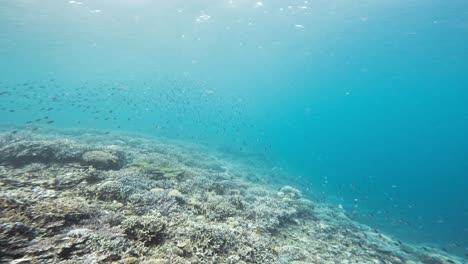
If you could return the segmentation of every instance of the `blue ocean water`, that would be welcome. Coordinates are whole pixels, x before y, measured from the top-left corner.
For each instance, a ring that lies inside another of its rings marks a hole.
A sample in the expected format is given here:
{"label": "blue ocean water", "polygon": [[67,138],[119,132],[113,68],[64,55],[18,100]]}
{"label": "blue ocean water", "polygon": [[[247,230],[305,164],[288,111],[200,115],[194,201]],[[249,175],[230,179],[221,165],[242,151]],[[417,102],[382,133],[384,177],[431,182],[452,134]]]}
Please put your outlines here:
{"label": "blue ocean water", "polygon": [[291,175],[285,181],[290,182],[312,197],[340,205],[355,219],[410,242],[432,244],[458,254],[466,253],[468,245],[468,159],[468,106],[468,3],[462,0],[442,1],[343,1],[164,1],[61,1],[5,0],[0,2],[0,121],[2,125],[42,125],[69,128],[77,127],[127,131],[204,143],[239,157],[253,157]]}

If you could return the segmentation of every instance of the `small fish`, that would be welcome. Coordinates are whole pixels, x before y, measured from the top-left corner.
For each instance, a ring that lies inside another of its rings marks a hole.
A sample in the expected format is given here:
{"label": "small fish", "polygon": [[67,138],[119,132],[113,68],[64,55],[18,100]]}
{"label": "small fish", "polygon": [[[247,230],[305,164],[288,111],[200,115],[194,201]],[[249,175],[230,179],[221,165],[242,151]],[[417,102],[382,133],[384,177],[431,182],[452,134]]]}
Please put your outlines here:
{"label": "small fish", "polygon": [[49,124],[55,123],[54,122],[56,121],[51,120],[51,121],[46,122]]}

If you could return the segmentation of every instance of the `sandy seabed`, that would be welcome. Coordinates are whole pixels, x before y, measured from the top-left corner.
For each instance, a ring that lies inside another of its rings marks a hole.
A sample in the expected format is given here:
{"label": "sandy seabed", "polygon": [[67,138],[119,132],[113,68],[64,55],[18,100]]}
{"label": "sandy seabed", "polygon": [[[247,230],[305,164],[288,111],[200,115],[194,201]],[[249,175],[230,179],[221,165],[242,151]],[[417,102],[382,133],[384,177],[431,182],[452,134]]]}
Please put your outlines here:
{"label": "sandy seabed", "polygon": [[43,129],[37,132],[23,129],[1,128],[0,134],[0,263],[144,263],[148,264],[183,263],[326,263],[334,264],[359,263],[422,263],[426,264],[467,263],[438,249],[403,243],[374,229],[350,220],[343,209],[305,199],[299,189],[286,184],[279,188],[257,180],[269,177],[268,170],[243,163],[199,145],[147,137],[87,130],[69,130]]}

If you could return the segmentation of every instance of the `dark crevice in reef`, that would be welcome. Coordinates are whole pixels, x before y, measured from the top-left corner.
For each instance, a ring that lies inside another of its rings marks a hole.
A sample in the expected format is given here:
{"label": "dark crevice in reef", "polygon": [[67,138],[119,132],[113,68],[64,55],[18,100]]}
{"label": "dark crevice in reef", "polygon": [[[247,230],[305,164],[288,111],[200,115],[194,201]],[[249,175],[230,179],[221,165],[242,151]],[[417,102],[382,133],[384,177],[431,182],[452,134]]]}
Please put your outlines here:
{"label": "dark crevice in reef", "polygon": [[86,133],[86,136],[32,135],[25,132],[16,135],[0,134],[0,262],[27,263],[138,263],[153,264],[176,263],[335,263],[394,263],[406,264],[425,263],[437,264],[457,263],[461,261],[435,249],[424,249],[406,244],[350,220],[343,210],[305,199],[299,190],[290,186],[285,186],[277,190],[250,180],[254,174],[255,178],[268,177],[268,172],[233,161],[223,160],[202,148],[198,149],[141,138]]}

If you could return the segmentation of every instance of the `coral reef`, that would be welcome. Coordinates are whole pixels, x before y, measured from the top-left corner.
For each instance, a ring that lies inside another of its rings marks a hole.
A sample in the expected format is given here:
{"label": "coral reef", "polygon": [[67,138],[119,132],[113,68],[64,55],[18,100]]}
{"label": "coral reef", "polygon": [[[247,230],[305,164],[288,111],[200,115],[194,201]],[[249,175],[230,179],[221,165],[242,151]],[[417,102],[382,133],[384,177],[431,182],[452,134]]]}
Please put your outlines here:
{"label": "coral reef", "polygon": [[129,238],[138,240],[143,242],[149,245],[161,243],[164,235],[164,230],[166,226],[166,219],[161,216],[162,215],[152,214],[153,215],[135,216],[131,216],[127,218],[123,221],[121,225],[125,233]]}
{"label": "coral reef", "polygon": [[116,170],[121,168],[123,164],[123,155],[119,152],[114,151],[114,153],[106,151],[99,150],[90,151],[86,152],[82,155],[82,161],[86,164],[90,165],[98,169],[111,170]]}
{"label": "coral reef", "polygon": [[462,263],[462,260],[435,249],[426,250],[404,243],[350,220],[341,209],[309,200],[300,190],[285,183],[278,189],[257,180],[267,178],[268,170],[253,168],[239,161],[219,158],[216,153],[199,146],[126,135],[53,131],[42,130],[44,134],[23,132],[13,135],[6,132],[0,135],[0,262],[27,263],[198,263],[404,263]]}

